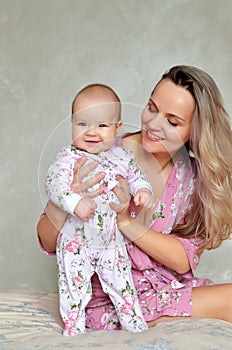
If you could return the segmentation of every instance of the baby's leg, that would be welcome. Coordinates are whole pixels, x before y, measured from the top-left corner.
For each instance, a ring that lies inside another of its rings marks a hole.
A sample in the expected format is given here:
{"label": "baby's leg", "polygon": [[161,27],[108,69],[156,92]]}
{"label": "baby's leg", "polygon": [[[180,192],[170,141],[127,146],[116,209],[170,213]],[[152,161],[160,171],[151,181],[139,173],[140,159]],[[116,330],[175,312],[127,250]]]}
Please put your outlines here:
{"label": "baby's leg", "polygon": [[141,310],[139,304],[131,273],[131,265],[127,253],[125,245],[120,246],[122,247],[106,248],[97,267],[97,272],[104,292],[108,294],[112,301],[116,310],[120,322],[123,329],[133,332],[140,332],[148,329]]}
{"label": "baby's leg", "polygon": [[85,333],[85,309],[91,297],[92,293],[91,282],[90,280],[93,273],[86,251],[85,247],[77,246],[77,242],[67,241],[67,239],[60,244],[63,245],[57,247],[58,280],[59,286],[60,311],[64,324],[64,328],[63,335],[70,336],[82,333]]}

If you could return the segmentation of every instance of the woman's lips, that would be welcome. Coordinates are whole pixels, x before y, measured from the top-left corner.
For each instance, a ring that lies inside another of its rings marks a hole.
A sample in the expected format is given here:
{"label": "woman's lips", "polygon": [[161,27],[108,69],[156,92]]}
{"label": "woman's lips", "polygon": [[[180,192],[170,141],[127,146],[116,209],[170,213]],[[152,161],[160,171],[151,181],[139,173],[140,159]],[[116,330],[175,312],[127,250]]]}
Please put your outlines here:
{"label": "woman's lips", "polygon": [[148,130],[146,132],[146,138],[151,141],[153,142],[157,142],[164,141],[164,138],[158,136],[153,134]]}

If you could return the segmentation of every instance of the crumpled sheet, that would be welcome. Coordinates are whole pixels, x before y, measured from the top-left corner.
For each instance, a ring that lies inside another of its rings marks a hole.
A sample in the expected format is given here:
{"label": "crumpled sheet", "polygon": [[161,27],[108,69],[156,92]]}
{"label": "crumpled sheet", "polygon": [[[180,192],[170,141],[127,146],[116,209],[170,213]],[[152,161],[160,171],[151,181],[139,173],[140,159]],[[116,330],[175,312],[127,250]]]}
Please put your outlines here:
{"label": "crumpled sheet", "polygon": [[131,333],[124,331],[94,331],[90,330],[85,334],[72,337],[64,337],[62,334],[62,323],[58,309],[58,296],[57,292],[40,291],[10,290],[0,290],[0,349],[15,350],[51,350],[58,349],[119,350],[129,350],[133,349],[140,350],[225,350],[232,350],[232,324],[220,320],[210,319],[186,319],[160,323],[156,326],[142,333]]}

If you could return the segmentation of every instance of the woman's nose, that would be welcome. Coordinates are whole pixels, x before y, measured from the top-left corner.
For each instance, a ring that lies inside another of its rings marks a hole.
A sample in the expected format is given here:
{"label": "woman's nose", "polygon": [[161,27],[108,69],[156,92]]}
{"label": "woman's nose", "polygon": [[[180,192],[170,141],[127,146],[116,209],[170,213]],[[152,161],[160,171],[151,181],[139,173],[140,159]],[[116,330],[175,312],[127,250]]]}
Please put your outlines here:
{"label": "woman's nose", "polygon": [[159,129],[161,128],[163,123],[163,119],[162,115],[161,115],[157,113],[152,113],[148,111],[144,111],[142,118],[143,123],[147,124],[151,129]]}
{"label": "woman's nose", "polygon": [[159,114],[158,113],[152,116],[154,117],[150,119],[149,122],[149,126],[150,128],[158,130],[162,128],[163,126],[163,117]]}

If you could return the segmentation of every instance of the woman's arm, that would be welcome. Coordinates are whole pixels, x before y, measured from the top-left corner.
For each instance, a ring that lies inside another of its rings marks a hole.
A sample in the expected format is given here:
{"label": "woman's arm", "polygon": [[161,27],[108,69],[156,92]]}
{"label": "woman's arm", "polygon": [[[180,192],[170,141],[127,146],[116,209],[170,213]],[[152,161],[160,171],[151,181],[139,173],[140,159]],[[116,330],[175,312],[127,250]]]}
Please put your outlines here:
{"label": "woman's arm", "polygon": [[148,228],[129,216],[128,212],[128,208],[130,197],[128,186],[126,180],[120,180],[120,187],[116,187],[114,190],[115,195],[118,197],[120,204],[111,203],[112,209],[118,212],[117,221],[118,219],[118,226],[121,232],[130,240],[147,254],[153,258],[158,262],[164,265],[180,274],[184,274],[190,270],[190,266],[187,254],[183,246],[178,239],[172,236],[163,234]]}
{"label": "woman's arm", "polygon": [[49,201],[45,210],[45,215],[42,216],[39,221],[37,225],[37,233],[42,246],[48,253],[54,253],[56,250],[56,243],[57,237],[59,232],[63,226],[68,214],[60,209],[54,204],[50,201]]}
{"label": "woman's arm", "polygon": [[118,226],[121,232],[130,240],[147,254],[160,263],[175,271],[180,274],[184,274],[190,270],[190,266],[189,262],[188,257],[181,243],[174,237],[169,235],[163,234],[148,228],[144,225],[135,220],[128,216],[127,218],[124,217],[121,221],[119,215],[118,222]]}

